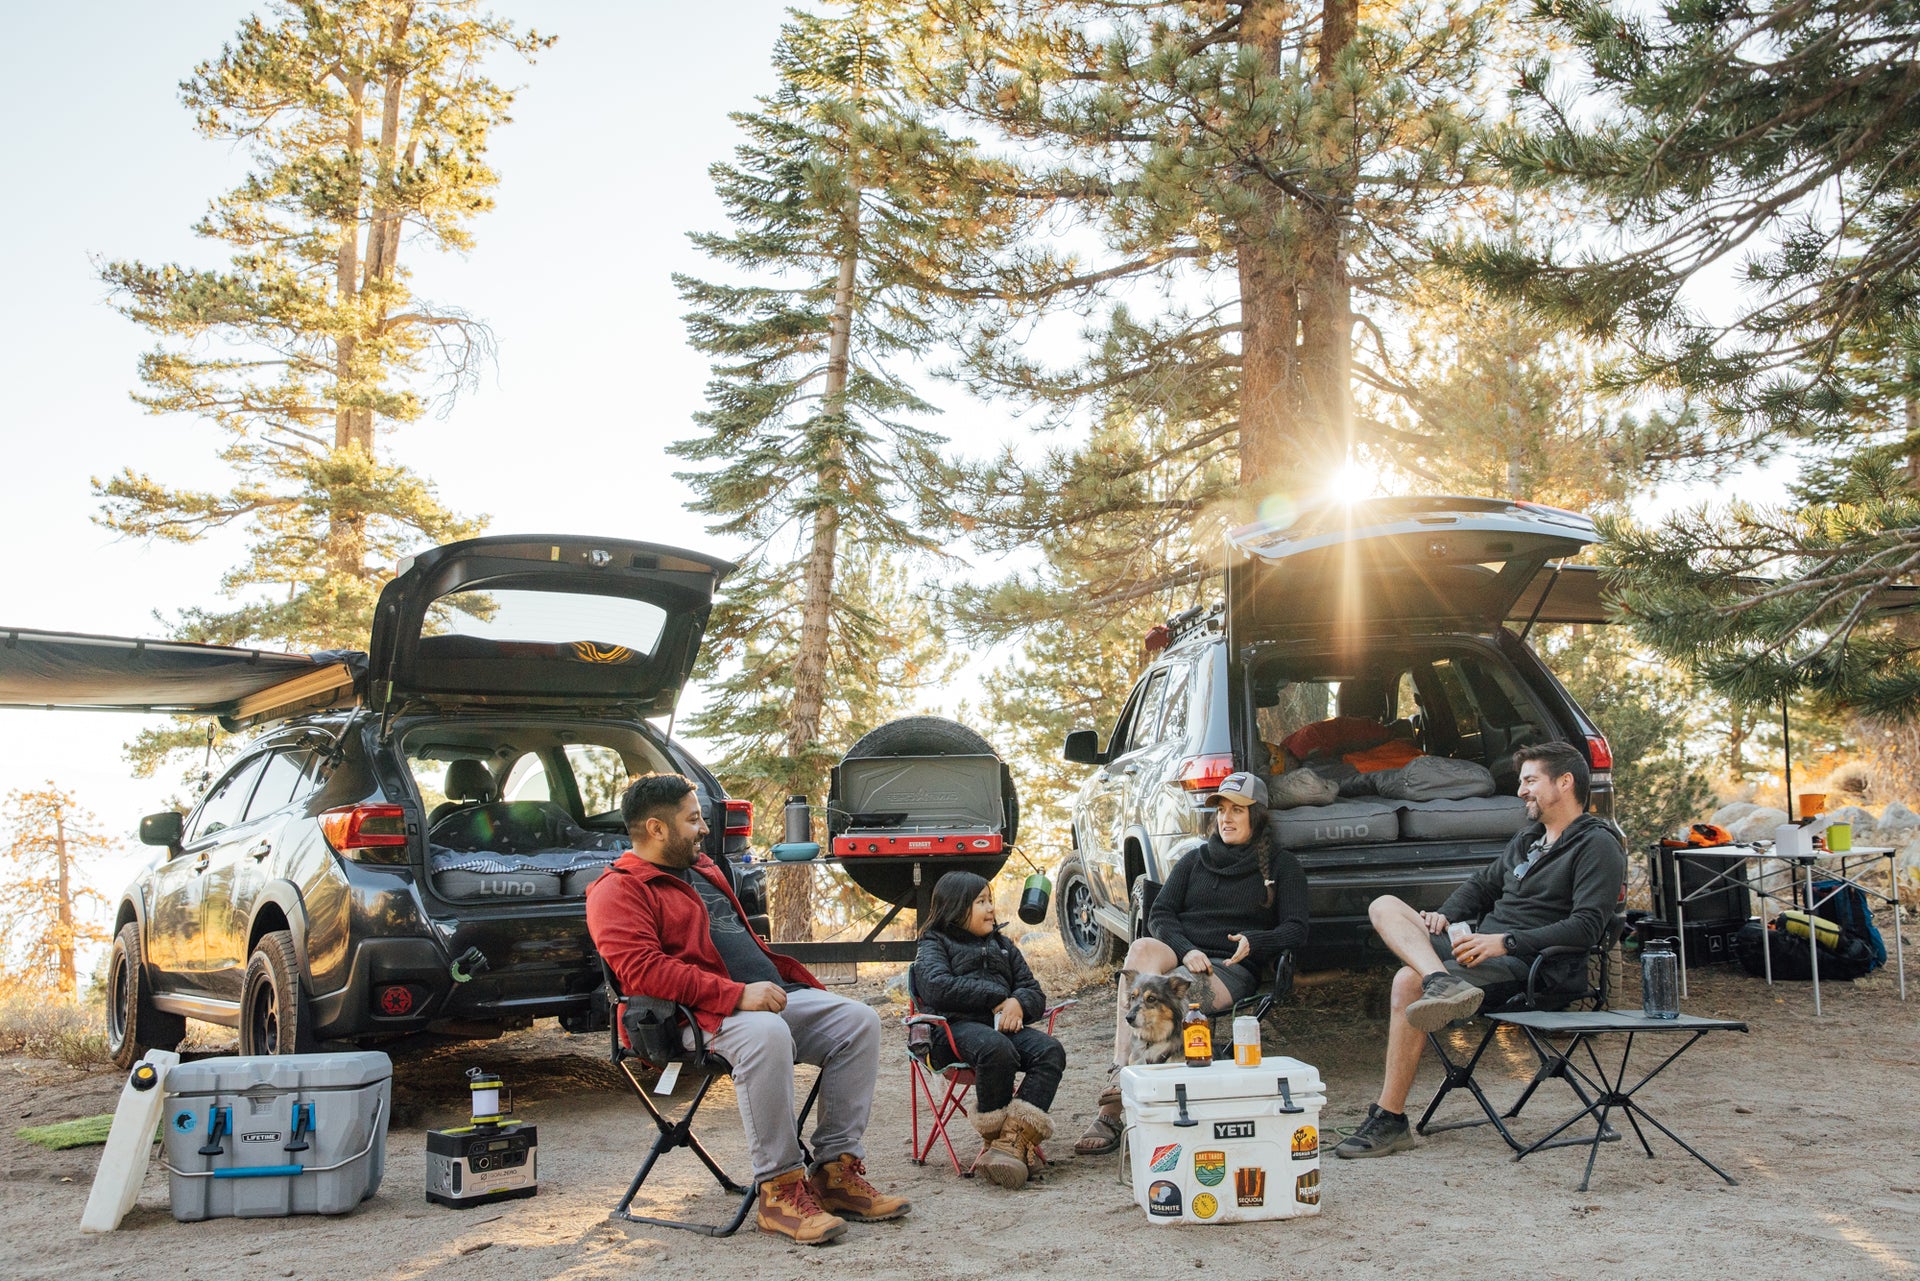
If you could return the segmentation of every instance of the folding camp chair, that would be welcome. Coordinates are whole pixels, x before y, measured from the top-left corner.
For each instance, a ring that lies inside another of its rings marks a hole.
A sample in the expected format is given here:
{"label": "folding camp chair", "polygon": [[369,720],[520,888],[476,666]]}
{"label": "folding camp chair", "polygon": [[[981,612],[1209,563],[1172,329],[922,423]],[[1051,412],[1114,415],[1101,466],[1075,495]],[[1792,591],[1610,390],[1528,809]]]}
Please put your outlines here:
{"label": "folding camp chair", "polygon": [[[732,1072],[726,1058],[706,1048],[704,1035],[691,1011],[681,1004],[622,994],[610,967],[600,961],[610,1012],[610,1055],[657,1126],[657,1137],[629,1186],[609,1217],[629,1222],[689,1230],[720,1238],[734,1234],[754,1207],[759,1184],[743,1185],[731,1180],[691,1130],[692,1122],[714,1081]],[[743,1198],[730,1221],[723,1225],[701,1224],[631,1213],[630,1206],[661,1155],[679,1147],[689,1148],[725,1190]],[[644,1069],[666,1072],[674,1065],[689,1067],[705,1075],[685,1110],[677,1120],[670,1120],[654,1100],[641,1076]],[[797,1133],[803,1130],[821,1087],[817,1075],[796,1120]],[[682,1029],[692,1029],[693,1048],[686,1048]],[[621,1037],[623,1026],[627,1032],[626,1044]]]}
{"label": "folding camp chair", "polygon": [[[909,1013],[903,1022],[907,1029],[912,1133],[910,1160],[923,1166],[936,1140],[944,1144],[956,1174],[971,1178],[977,1159],[963,1170],[948,1134],[948,1124],[955,1118],[969,1115],[965,1101],[976,1080],[976,1072],[960,1051],[946,1017],[919,1012],[919,999],[911,965],[908,971]],[[1045,1009],[1045,1031],[1052,1036],[1059,1013],[1077,1002],[1070,998]],[[935,1067],[936,1036],[943,1038],[951,1061]],[[921,1141],[921,1115],[923,1098],[928,1118],[927,1137]],[[931,1084],[936,1076],[944,1082],[944,1091],[936,1101]]]}
{"label": "folding camp chair", "polygon": [[[1427,1035],[1446,1075],[1414,1130],[1422,1135],[1489,1124],[1516,1153],[1527,1147],[1514,1138],[1506,1123],[1517,1116],[1542,1084],[1555,1077],[1565,1081],[1587,1107],[1593,1103],[1575,1075],[1569,1074],[1565,1055],[1548,1054],[1511,1108],[1499,1114],[1473,1075],[1498,1030],[1498,1024],[1482,1019],[1486,1029],[1468,1058],[1456,1061],[1438,1032]],[[1612,986],[1613,953],[1625,931],[1625,917],[1617,914],[1609,922],[1599,942],[1589,948],[1558,946],[1545,949],[1532,962],[1525,989],[1497,1007],[1482,1007],[1475,1016],[1523,1011],[1559,1011],[1580,1008],[1599,1010],[1608,1008]],[[1483,1117],[1434,1125],[1431,1120],[1444,1098],[1455,1089],[1467,1089],[1484,1113]],[[1576,985],[1547,987],[1542,971],[1553,958],[1571,955],[1587,958]],[[1541,1146],[1560,1146],[1562,1142],[1591,1142],[1591,1139],[1556,1141]]]}

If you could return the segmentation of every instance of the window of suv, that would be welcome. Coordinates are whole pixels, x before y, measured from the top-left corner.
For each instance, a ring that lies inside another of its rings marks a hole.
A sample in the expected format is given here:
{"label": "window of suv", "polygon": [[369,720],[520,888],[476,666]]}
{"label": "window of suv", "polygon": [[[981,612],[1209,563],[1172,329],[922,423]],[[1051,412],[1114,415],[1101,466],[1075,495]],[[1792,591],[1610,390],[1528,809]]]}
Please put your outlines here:
{"label": "window of suv", "polygon": [[1109,758],[1116,758],[1152,745],[1157,739],[1168,677],[1167,670],[1163,668],[1150,675],[1127,723],[1116,735],[1115,743],[1109,752]]}
{"label": "window of suv", "polygon": [[501,789],[501,799],[508,802],[529,801],[553,801],[555,790],[548,775],[546,762],[536,753],[526,753],[514,762]]}
{"label": "window of suv", "polygon": [[291,748],[271,753],[246,810],[246,819],[261,817],[283,808],[310,791],[309,775],[315,754],[308,748]]}
{"label": "window of suv", "polygon": [[265,755],[256,755],[243,762],[218,781],[208,793],[193,817],[190,831],[183,840],[190,841],[211,835],[244,821],[247,803],[266,760]]}
{"label": "window of suv", "polygon": [[568,743],[564,749],[564,756],[572,773],[585,816],[591,817],[609,814],[618,810],[621,796],[632,776],[622,755],[613,748],[597,744]]}

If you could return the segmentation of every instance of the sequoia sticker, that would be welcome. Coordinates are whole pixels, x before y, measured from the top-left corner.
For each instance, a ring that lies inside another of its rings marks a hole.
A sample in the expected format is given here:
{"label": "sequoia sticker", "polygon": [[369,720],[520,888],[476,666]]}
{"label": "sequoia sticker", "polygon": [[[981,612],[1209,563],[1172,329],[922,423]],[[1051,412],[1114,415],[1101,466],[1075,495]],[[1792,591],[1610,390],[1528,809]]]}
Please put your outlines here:
{"label": "sequoia sticker", "polygon": [[1195,1217],[1203,1220],[1212,1218],[1218,1209],[1218,1203],[1215,1197],[1209,1193],[1197,1193],[1192,1199],[1192,1210]]}
{"label": "sequoia sticker", "polygon": [[1236,1203],[1240,1208],[1255,1208],[1264,1206],[1264,1197],[1267,1177],[1264,1169],[1257,1167],[1242,1167],[1235,1170],[1234,1176]]}
{"label": "sequoia sticker", "polygon": [[1181,1144],[1158,1146],[1152,1153],[1149,1165],[1151,1171],[1159,1173],[1170,1172],[1178,1168],[1181,1151]]}
{"label": "sequoia sticker", "polygon": [[1319,1151],[1319,1139],[1316,1126],[1308,1125],[1297,1128],[1293,1133],[1291,1145],[1291,1155],[1293,1160],[1298,1161],[1310,1160],[1317,1156]]}
{"label": "sequoia sticker", "polygon": [[1164,1180],[1152,1182],[1148,1191],[1148,1214],[1158,1217],[1179,1217],[1182,1213],[1182,1203],[1180,1190],[1175,1183]]}
{"label": "sequoia sticker", "polygon": [[1211,1187],[1219,1185],[1224,1181],[1226,1168],[1226,1155],[1224,1151],[1199,1151],[1194,1154],[1193,1160],[1195,1177],[1200,1184]]}

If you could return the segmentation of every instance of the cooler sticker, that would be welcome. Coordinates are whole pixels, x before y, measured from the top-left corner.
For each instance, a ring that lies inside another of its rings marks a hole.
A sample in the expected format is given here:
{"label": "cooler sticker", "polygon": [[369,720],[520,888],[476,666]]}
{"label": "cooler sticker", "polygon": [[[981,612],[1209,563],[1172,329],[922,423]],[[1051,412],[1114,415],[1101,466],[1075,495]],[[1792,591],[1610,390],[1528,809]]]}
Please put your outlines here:
{"label": "cooler sticker", "polygon": [[1317,1205],[1320,1198],[1320,1175],[1318,1170],[1312,1170],[1299,1175],[1296,1180],[1296,1201],[1308,1205]]}
{"label": "cooler sticker", "polygon": [[1218,1209],[1218,1203],[1215,1197],[1209,1193],[1198,1193],[1193,1197],[1192,1204],[1193,1215],[1198,1218],[1203,1220],[1212,1218]]}
{"label": "cooler sticker", "polygon": [[1234,1139],[1251,1139],[1256,1137],[1256,1123],[1252,1121],[1228,1121],[1226,1122],[1214,1122],[1212,1136],[1216,1141]]}
{"label": "cooler sticker", "polygon": [[1155,1148],[1150,1159],[1149,1168],[1152,1172],[1165,1173],[1177,1169],[1181,1152],[1181,1145],[1175,1144]]}
{"label": "cooler sticker", "polygon": [[1226,1169],[1226,1155],[1224,1151],[1199,1151],[1194,1154],[1193,1162],[1195,1179],[1204,1186],[1217,1186],[1224,1181]]}
{"label": "cooler sticker", "polygon": [[1314,1159],[1318,1155],[1320,1144],[1316,1126],[1308,1125],[1297,1128],[1293,1134],[1291,1144],[1291,1155],[1293,1160],[1302,1161]]}
{"label": "cooler sticker", "polygon": [[1169,1181],[1161,1180],[1151,1183],[1148,1192],[1148,1214],[1158,1217],[1179,1217],[1182,1213],[1181,1193],[1177,1185]]}
{"label": "cooler sticker", "polygon": [[193,1131],[197,1123],[194,1114],[190,1111],[180,1111],[173,1119],[173,1126],[179,1133],[189,1133]]}
{"label": "cooler sticker", "polygon": [[1264,1206],[1264,1197],[1267,1177],[1264,1169],[1257,1167],[1242,1167],[1235,1170],[1234,1180],[1237,1205],[1242,1208],[1255,1208]]}

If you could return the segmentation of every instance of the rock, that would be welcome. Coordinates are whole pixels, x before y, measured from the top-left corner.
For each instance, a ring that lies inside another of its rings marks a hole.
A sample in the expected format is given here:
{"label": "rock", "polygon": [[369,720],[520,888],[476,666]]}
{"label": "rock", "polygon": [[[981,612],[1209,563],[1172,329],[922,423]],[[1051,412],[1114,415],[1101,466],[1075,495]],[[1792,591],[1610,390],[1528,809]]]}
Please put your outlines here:
{"label": "rock", "polygon": [[1876,835],[1878,823],[1871,811],[1856,805],[1847,805],[1823,813],[1822,818],[1831,823],[1846,823],[1851,825],[1855,844],[1874,843],[1865,839]]}
{"label": "rock", "polygon": [[1735,841],[1771,840],[1777,827],[1789,821],[1785,811],[1770,807],[1757,807],[1729,827]]}
{"label": "rock", "polygon": [[1760,807],[1749,801],[1738,801],[1723,806],[1712,814],[1708,822],[1730,829],[1737,823],[1755,811]]}
{"label": "rock", "polygon": [[1901,840],[1895,838],[1896,833],[1908,833],[1920,829],[1920,815],[1900,802],[1891,802],[1884,809],[1876,823],[1876,833],[1885,843],[1900,844]]}
{"label": "rock", "polygon": [[907,989],[908,975],[907,971],[903,971],[889,979],[886,983],[883,990],[889,996],[897,995],[902,999],[906,998],[908,994]]}

